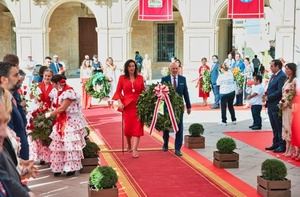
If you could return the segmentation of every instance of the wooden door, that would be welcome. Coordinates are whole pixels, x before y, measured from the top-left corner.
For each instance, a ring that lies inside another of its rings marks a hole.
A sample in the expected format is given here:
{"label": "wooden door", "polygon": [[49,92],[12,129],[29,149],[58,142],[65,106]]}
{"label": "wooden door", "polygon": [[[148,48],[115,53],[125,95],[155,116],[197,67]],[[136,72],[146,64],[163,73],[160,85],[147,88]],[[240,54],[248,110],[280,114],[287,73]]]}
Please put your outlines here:
{"label": "wooden door", "polygon": [[79,27],[79,66],[81,66],[81,63],[84,58],[85,55],[89,55],[90,59],[92,59],[92,57],[94,54],[98,54],[98,49],[97,42],[98,44],[97,37],[97,33],[95,28],[97,27],[96,20],[95,18],[85,18],[81,17],[78,19]]}

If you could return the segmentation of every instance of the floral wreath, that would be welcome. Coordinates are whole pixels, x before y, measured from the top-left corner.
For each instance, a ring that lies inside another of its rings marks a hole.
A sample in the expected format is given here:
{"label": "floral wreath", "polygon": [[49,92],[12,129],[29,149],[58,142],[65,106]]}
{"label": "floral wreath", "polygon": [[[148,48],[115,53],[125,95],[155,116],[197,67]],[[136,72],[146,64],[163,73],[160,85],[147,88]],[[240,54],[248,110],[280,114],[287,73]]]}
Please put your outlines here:
{"label": "floral wreath", "polygon": [[100,102],[103,98],[108,97],[108,96],[110,92],[110,86],[111,86],[108,80],[104,75],[103,73],[99,72],[97,72],[89,78],[85,85],[85,88],[88,94],[95,98],[99,99]]}
{"label": "floral wreath", "polygon": [[[150,87],[141,94],[138,100],[137,106],[139,119],[148,127],[150,127],[154,114],[155,106],[158,99],[154,92],[154,90],[157,85],[158,84],[152,84]],[[166,83],[168,84],[163,84],[168,86],[169,90],[169,97],[172,105],[176,120],[177,124],[180,120],[181,115],[184,111],[184,104],[181,96],[178,95],[173,87],[170,83]],[[172,124],[169,116],[167,112],[163,112],[168,110],[164,107],[164,102],[161,102],[161,104],[159,108],[159,111],[157,121],[155,125],[155,129],[159,131],[170,130],[171,127],[172,129]]]}

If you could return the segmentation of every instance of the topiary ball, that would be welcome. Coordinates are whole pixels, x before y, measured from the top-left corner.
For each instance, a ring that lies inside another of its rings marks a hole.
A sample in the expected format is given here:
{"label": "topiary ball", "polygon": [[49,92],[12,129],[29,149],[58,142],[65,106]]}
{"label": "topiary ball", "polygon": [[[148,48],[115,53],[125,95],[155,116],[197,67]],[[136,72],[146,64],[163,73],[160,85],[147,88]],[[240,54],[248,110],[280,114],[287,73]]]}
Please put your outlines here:
{"label": "topiary ball", "polygon": [[112,167],[108,166],[97,166],[91,173],[89,179],[89,183],[90,187],[95,189],[98,190],[103,189],[107,189],[115,187],[118,180],[118,177],[115,171]]}
{"label": "topiary ball", "polygon": [[275,159],[266,159],[262,164],[261,169],[262,177],[267,180],[284,180],[287,175],[287,169],[285,165],[282,161]]}
{"label": "topiary ball", "polygon": [[86,145],[83,149],[83,152],[84,158],[94,158],[98,157],[98,153],[100,150],[100,149],[96,143],[89,141],[91,140],[86,140]]}
{"label": "topiary ball", "polygon": [[220,139],[219,139],[216,146],[217,146],[217,148],[220,153],[229,154],[233,153],[233,150],[236,149],[236,145],[235,141],[232,138],[224,137]]}
{"label": "topiary ball", "polygon": [[191,137],[198,137],[202,135],[204,133],[204,129],[202,124],[196,123],[192,123],[194,124],[191,124],[189,128],[189,132]]}

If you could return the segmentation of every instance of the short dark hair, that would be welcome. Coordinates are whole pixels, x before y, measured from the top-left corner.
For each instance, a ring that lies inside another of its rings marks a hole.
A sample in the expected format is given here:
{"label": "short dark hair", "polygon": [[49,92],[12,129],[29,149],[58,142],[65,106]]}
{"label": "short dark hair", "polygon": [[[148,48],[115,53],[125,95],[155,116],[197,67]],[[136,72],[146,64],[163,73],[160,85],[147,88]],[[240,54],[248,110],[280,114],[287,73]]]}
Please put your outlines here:
{"label": "short dark hair", "polygon": [[51,79],[51,82],[56,83],[58,83],[60,80],[65,79],[67,78],[63,75],[59,74],[56,74],[58,75],[54,75]]}
{"label": "short dark hair", "polygon": [[216,57],[214,58],[219,59],[217,55],[213,55],[212,57]]}
{"label": "short dark hair", "polygon": [[20,65],[19,64],[19,60],[18,56],[17,56],[13,54],[6,54],[3,58],[3,62],[7,62],[16,66]]}
{"label": "short dark hair", "polygon": [[275,59],[270,62],[273,62],[275,66],[280,68],[281,69],[283,65],[281,61],[279,59]]}
{"label": "short dark hair", "polygon": [[19,69],[19,75],[23,77],[27,76],[26,75],[26,73],[21,69]]}
{"label": "short dark hair", "polygon": [[46,56],[45,59],[53,60],[52,59],[50,56]]}
{"label": "short dark hair", "polygon": [[8,62],[0,62],[0,77],[8,77],[9,75],[9,73],[12,67],[16,67],[16,65],[14,65]]}
{"label": "short dark hair", "polygon": [[254,75],[255,79],[261,83],[262,81],[262,75],[255,75],[255,77]]}
{"label": "short dark hair", "polygon": [[129,71],[128,70],[129,64],[133,62],[135,64],[135,68],[134,77],[137,77],[138,73],[138,68],[136,63],[137,62],[132,59],[130,59],[126,61],[124,65],[124,73],[126,78],[129,78]]}

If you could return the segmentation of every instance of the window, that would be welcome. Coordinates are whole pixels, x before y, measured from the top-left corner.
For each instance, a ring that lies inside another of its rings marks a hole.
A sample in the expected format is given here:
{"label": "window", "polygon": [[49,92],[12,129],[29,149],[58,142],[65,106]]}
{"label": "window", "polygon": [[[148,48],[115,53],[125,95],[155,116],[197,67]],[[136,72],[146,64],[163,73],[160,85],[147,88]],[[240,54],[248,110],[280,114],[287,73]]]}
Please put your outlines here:
{"label": "window", "polygon": [[157,25],[158,41],[157,60],[159,62],[166,62],[170,61],[173,56],[174,58],[175,52],[175,24],[173,23],[171,24],[159,24]]}

